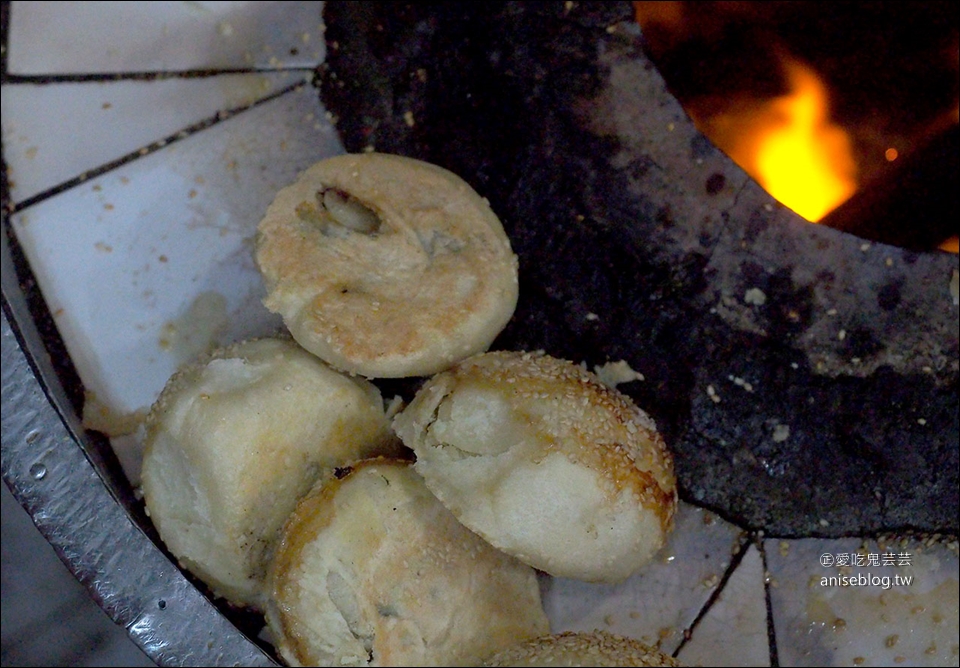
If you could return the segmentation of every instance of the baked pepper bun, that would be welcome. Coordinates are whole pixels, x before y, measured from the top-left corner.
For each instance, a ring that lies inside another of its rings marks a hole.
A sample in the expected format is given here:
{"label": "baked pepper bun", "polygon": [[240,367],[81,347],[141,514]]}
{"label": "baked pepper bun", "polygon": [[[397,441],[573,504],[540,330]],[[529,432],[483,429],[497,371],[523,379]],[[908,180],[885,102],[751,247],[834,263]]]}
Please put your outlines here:
{"label": "baked pepper bun", "polygon": [[626,396],[602,384],[596,376],[573,363],[537,353],[492,352],[476,356],[430,379],[394,421],[394,429],[406,445],[416,452],[416,468],[428,486],[461,522],[500,549],[551,575],[595,582],[621,582],[650,559],[663,544],[676,509],[677,493],[671,457],[653,421]]}
{"label": "baked pepper bun", "polygon": [[279,530],[300,499],[323,473],[357,459],[382,454],[397,454],[402,448],[390,429],[379,391],[369,382],[340,374],[289,340],[263,339],[241,343],[218,351],[173,375],[149,414],[142,481],[147,510],[163,542],[184,567],[209,585],[213,592],[240,606],[262,607],[261,594],[269,553]]}
{"label": "baked pepper bun", "polygon": [[319,162],[302,173],[297,182],[279,192],[257,229],[256,260],[267,287],[266,308],[280,314],[297,343],[339,369],[372,378],[387,378],[431,375],[475,353],[485,351],[513,315],[518,295],[518,263],[500,221],[483,198],[454,173],[422,161],[387,154],[369,153],[336,156]]}
{"label": "baked pepper bun", "polygon": [[266,617],[280,653],[290,665],[433,666],[479,665],[483,658],[522,640],[549,632],[535,571],[496,549],[461,525],[425,486],[408,461],[367,460],[318,486],[300,503],[286,526],[270,571],[271,598]]}

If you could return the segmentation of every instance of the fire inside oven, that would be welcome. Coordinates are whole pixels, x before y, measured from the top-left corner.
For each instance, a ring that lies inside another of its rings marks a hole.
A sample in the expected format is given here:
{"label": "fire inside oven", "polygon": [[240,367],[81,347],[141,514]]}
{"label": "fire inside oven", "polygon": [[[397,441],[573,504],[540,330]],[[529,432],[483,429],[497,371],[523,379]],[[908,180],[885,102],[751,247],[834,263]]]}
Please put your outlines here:
{"label": "fire inside oven", "polygon": [[958,38],[954,9],[945,3],[634,2],[648,52],[700,130],[776,198],[811,222],[818,222],[875,240],[923,250],[937,247],[957,253],[957,208]]}

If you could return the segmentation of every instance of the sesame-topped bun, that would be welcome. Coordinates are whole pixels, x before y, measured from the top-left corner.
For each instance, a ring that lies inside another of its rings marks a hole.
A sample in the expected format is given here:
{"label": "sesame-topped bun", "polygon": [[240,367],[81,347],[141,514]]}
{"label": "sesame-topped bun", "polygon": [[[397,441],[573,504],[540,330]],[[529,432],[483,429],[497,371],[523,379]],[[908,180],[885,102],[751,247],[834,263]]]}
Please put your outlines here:
{"label": "sesame-topped bun", "polygon": [[331,157],[305,170],[296,183],[280,191],[259,226],[256,258],[267,287],[266,308],[281,314],[292,336],[304,347],[339,369],[373,378],[430,375],[487,348],[512,316],[518,296],[517,262],[501,224],[486,200],[455,174],[426,162],[392,155],[369,153]]}
{"label": "sesame-topped bun", "polygon": [[230,346],[177,373],[166,386],[148,417],[146,446],[142,480],[147,509],[164,543],[185,567],[207,583],[214,592],[239,605],[259,606],[267,558],[276,535],[299,499],[323,472],[363,457],[397,452],[400,446],[391,433],[379,392],[371,383],[336,372],[289,340],[263,339]]}
{"label": "sesame-topped bun", "polygon": [[578,666],[605,667],[641,667],[680,666],[675,659],[634,639],[599,631],[588,633],[565,633],[545,636],[520,643],[487,659],[483,665],[494,667],[506,666],[527,667],[574,667]]}
{"label": "sesame-topped bun", "polygon": [[629,576],[662,546],[676,507],[676,485],[670,456],[652,420],[627,397],[603,385],[594,375],[571,363],[540,354],[496,352],[476,356],[429,380],[393,424],[399,436],[417,455],[416,467],[432,491],[464,524],[501,549],[552,575],[601,582],[617,582]]}
{"label": "sesame-topped bun", "polygon": [[433,496],[408,462],[370,460],[357,464],[343,477],[320,484],[301,502],[287,524],[270,570],[271,599],[267,608],[267,620],[281,655],[290,665],[365,666],[441,666],[478,665],[482,659],[521,640],[549,632],[534,570],[492,547],[460,524]]}

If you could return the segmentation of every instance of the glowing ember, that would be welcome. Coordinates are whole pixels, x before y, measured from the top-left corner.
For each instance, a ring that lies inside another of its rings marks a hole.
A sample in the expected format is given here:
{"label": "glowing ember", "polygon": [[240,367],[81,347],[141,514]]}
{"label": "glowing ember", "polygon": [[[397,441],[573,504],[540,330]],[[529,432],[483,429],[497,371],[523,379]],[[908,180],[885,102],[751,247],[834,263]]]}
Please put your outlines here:
{"label": "glowing ember", "polygon": [[[672,2],[634,2],[635,18],[644,31],[646,50],[662,70],[668,84],[702,133],[727,154],[774,197],[806,219],[886,243],[932,248],[951,229],[944,224],[955,217],[956,198],[949,200],[950,186],[941,176],[956,168],[955,158],[941,147],[955,135],[960,109],[955,100],[958,51],[955,24],[938,4],[916,3],[928,9],[909,56],[887,53],[902,33],[903,17],[915,18],[915,10],[892,9],[904,3],[837,3],[837,12],[812,3],[780,3],[781,9],[770,10],[771,3],[702,3]],[[924,222],[914,229],[909,214],[909,197],[923,197]],[[957,252],[956,236],[939,244],[939,249]],[[862,185],[866,192],[835,213]],[[918,37],[928,33],[929,45]]]}

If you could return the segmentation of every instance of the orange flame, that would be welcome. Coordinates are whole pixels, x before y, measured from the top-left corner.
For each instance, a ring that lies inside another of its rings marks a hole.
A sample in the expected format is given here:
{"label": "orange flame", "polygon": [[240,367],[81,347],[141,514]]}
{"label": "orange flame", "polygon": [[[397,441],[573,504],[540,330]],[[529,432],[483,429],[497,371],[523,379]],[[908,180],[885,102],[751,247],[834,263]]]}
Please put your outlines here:
{"label": "orange flame", "polygon": [[787,95],[763,102],[750,101],[728,112],[702,120],[694,118],[700,129],[770,193],[775,198],[808,220],[815,222],[852,196],[857,189],[856,166],[849,136],[842,128],[830,122],[828,93],[824,84],[811,69],[793,60],[788,59],[784,62],[791,90]]}

